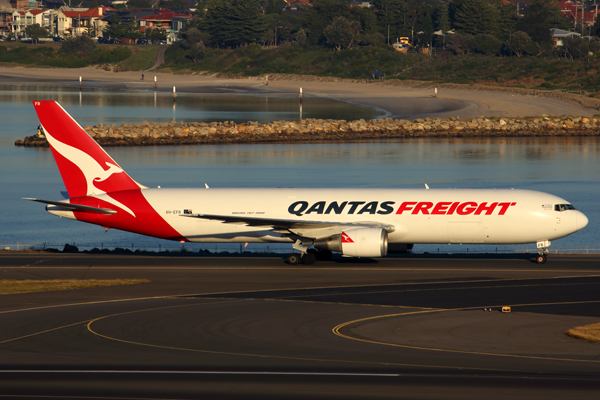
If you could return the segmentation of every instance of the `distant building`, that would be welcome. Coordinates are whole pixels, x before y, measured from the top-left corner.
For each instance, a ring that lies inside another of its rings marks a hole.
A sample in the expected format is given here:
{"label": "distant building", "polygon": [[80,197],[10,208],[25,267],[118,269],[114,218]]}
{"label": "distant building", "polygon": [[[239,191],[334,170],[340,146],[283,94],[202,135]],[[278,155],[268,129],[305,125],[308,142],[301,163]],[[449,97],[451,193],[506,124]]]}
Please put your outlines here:
{"label": "distant building", "polygon": [[0,0],[0,33],[5,35],[9,35],[12,29],[11,26],[12,18],[12,14],[14,10],[11,3],[7,0]]}
{"label": "distant building", "polygon": [[594,25],[596,20],[598,11],[596,6],[588,7],[584,6],[583,3],[577,3],[573,1],[569,0],[564,0],[557,3],[560,9],[562,14],[568,19],[574,23],[574,27],[581,26],[587,27]]}
{"label": "distant building", "polygon": [[554,45],[555,46],[563,46],[563,40],[566,38],[574,38],[576,37],[581,38],[582,35],[578,33],[569,31],[566,31],[558,29],[551,29],[551,34]]}
{"label": "distant building", "polygon": [[13,4],[13,8],[21,10],[31,10],[42,9],[42,3],[41,1],[31,0],[14,0],[10,2]]}
{"label": "distant building", "polygon": [[51,15],[49,10],[45,10],[31,9],[33,10],[18,11],[14,11],[12,15],[11,29],[13,33],[19,34],[24,32],[27,27],[35,24],[39,24],[42,28],[48,29],[52,20]]}
{"label": "distant building", "polygon": [[164,29],[167,33],[167,43],[172,43],[177,40],[178,33],[185,28],[187,21],[193,17],[189,14],[178,14],[168,9],[164,9],[159,14],[149,15],[139,18],[140,31],[144,32],[149,29],[158,29],[156,28]]}

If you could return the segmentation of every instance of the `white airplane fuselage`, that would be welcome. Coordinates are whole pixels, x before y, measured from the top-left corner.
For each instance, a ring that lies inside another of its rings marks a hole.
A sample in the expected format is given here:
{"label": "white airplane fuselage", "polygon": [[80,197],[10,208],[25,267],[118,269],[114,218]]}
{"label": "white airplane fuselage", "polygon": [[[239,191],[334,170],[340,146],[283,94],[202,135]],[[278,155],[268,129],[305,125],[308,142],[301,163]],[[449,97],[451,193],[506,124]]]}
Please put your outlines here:
{"label": "white airplane fuselage", "polygon": [[[374,221],[393,228],[388,235],[389,243],[438,244],[448,243],[515,244],[557,239],[575,232],[586,226],[588,221],[584,214],[577,210],[556,211],[556,205],[570,204],[564,199],[547,193],[525,190],[437,189],[180,189],[140,189],[142,194],[155,211],[186,240],[193,242],[293,242],[288,234],[275,232],[270,226],[254,227],[238,223],[185,217],[189,215],[204,214],[285,220],[333,222],[340,225]],[[116,215],[100,216],[102,226],[122,229]],[[48,211],[60,216],[77,219],[72,211],[53,211],[50,205]],[[127,230],[145,234],[144,225],[131,227]],[[109,194],[92,197],[103,201]],[[98,223],[99,221],[82,219],[87,222]]]}

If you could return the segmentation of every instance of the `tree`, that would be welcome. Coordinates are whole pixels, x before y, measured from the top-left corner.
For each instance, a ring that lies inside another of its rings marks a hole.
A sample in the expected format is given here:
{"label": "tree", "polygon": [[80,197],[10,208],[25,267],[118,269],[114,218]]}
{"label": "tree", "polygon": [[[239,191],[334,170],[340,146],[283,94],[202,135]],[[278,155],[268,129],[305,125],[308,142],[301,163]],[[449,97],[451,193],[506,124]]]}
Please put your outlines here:
{"label": "tree", "polygon": [[423,21],[421,33],[419,35],[419,41],[423,47],[428,47],[431,42],[433,38],[433,23],[430,15],[426,14]]}
{"label": "tree", "polygon": [[331,0],[315,0],[312,7],[309,8],[304,14],[304,19],[303,26],[307,34],[309,43],[314,44],[323,44],[327,42],[324,32],[325,28],[332,23],[333,19],[338,16],[344,17],[349,20],[351,20],[351,12],[348,3],[340,2],[335,2]]}
{"label": "tree", "polygon": [[128,0],[127,4],[128,6],[129,7],[133,9],[138,8],[151,8],[150,2],[147,0]]}
{"label": "tree", "polygon": [[110,17],[108,25],[103,29],[103,36],[107,37],[118,38],[123,37],[123,27],[121,24],[121,17],[116,13]]}
{"label": "tree", "polygon": [[168,39],[167,38],[167,33],[165,29],[161,28],[153,28],[155,29],[150,29],[145,32],[146,34],[146,38],[151,41],[164,40]]}
{"label": "tree", "polygon": [[532,41],[531,37],[525,32],[520,31],[513,32],[505,44],[509,51],[514,52],[517,57],[521,57],[526,50],[527,47]]}
{"label": "tree", "polygon": [[182,40],[182,45],[186,48],[190,48],[195,44],[201,41],[202,39],[202,34],[199,29],[195,28],[192,27],[181,32],[180,36]]}
{"label": "tree", "polygon": [[185,49],[190,49],[194,47],[197,43],[202,42],[203,44],[203,49],[205,46],[205,40],[207,39],[207,35],[196,28],[192,27],[180,32],[178,36],[182,39],[181,42],[181,46]]}
{"label": "tree", "polygon": [[569,29],[571,24],[562,14],[558,6],[551,0],[533,0],[527,8],[522,19],[518,24],[517,28],[530,36],[532,40],[538,43],[551,43],[552,40],[550,32],[550,28]]}
{"label": "tree", "polygon": [[483,34],[493,34],[496,29],[497,10],[488,3],[488,0],[463,0],[459,7],[457,9],[455,15],[455,25],[457,29],[466,34],[474,35]]}
{"label": "tree", "polygon": [[600,15],[599,13],[596,17],[596,19],[592,29],[593,34],[597,36],[600,36]]}
{"label": "tree", "polygon": [[204,57],[204,53],[205,47],[203,42],[202,41],[198,41],[197,43],[193,45],[187,53],[186,56],[192,59],[193,62],[196,63]]}
{"label": "tree", "polygon": [[68,54],[77,54],[85,56],[92,52],[96,47],[96,43],[89,37],[84,35],[67,39],[62,43],[61,47],[60,52]]}
{"label": "tree", "polygon": [[408,6],[405,1],[399,0],[372,0],[372,5],[373,9],[377,10],[376,15],[382,33],[387,37],[389,29],[391,38],[397,37],[399,32],[400,22],[406,22],[402,13],[404,7],[408,11]]}
{"label": "tree", "polygon": [[208,8],[202,25],[202,29],[207,31],[217,45],[234,46],[246,43],[258,42],[261,38],[264,30],[264,18],[260,4],[260,0],[225,0],[221,1],[213,1],[207,5]]}
{"label": "tree", "polygon": [[159,3],[159,7],[163,8],[176,9],[183,10],[187,9],[185,2],[185,0],[160,0]]}
{"label": "tree", "polygon": [[281,15],[283,11],[283,10],[287,5],[287,3],[283,0],[268,0],[267,5],[265,10],[265,14],[276,14]]}
{"label": "tree", "polygon": [[437,30],[440,30],[444,34],[451,29],[449,16],[448,3],[445,1],[441,3],[436,12],[436,26]]}
{"label": "tree", "polygon": [[517,17],[515,7],[511,4],[500,4],[498,10],[497,28],[495,34],[496,37],[502,41],[505,42],[511,34],[511,33],[516,31]]}
{"label": "tree", "polygon": [[48,31],[42,27],[38,24],[32,24],[34,25],[30,25],[25,28],[25,34],[30,37],[36,42],[39,38],[43,38],[48,37]]}
{"label": "tree", "polygon": [[350,22],[345,18],[340,16],[334,18],[331,24],[325,28],[324,33],[328,43],[335,47],[338,51],[344,48],[349,48],[352,44],[359,31],[359,24],[355,21]]}
{"label": "tree", "polygon": [[503,43],[493,35],[484,34],[486,35],[477,35],[475,38],[475,50],[479,53],[487,55],[500,55],[502,49]]}
{"label": "tree", "polygon": [[475,50],[476,46],[475,36],[471,35],[459,34],[449,35],[447,38],[447,47],[451,50],[456,54],[470,54]]}
{"label": "tree", "polygon": [[585,58],[589,57],[590,53],[595,54],[600,48],[600,44],[596,41],[591,41],[583,40],[577,37],[567,38],[563,39],[563,45],[555,47],[555,51],[560,55],[571,60]]}
{"label": "tree", "polygon": [[379,29],[377,17],[375,13],[369,8],[358,7],[354,7],[350,9],[350,19],[358,22],[360,26],[361,32],[364,34],[374,34],[379,33]]}
{"label": "tree", "polygon": [[294,40],[296,44],[300,46],[304,46],[307,45],[308,42],[306,32],[302,28],[298,30],[294,36]]}

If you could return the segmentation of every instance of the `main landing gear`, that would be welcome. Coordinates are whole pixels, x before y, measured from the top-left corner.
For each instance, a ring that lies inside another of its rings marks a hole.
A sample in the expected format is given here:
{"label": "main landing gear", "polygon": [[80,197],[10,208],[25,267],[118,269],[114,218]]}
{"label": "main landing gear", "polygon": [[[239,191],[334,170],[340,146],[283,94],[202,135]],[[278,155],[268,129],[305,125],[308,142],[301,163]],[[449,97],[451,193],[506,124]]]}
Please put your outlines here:
{"label": "main landing gear", "polygon": [[315,263],[317,259],[320,260],[327,261],[331,260],[332,256],[332,252],[328,250],[317,250],[313,248],[309,249],[303,249],[307,251],[300,253],[291,253],[288,257],[288,264],[295,265],[301,263],[304,265],[311,265]]}
{"label": "main landing gear", "polygon": [[544,264],[546,262],[547,258],[545,254],[538,254],[536,258],[537,263],[540,264]]}
{"label": "main landing gear", "polygon": [[301,263],[304,265],[311,265],[315,263],[316,261],[316,255],[312,252],[310,253],[301,254],[297,253],[291,253],[288,257],[288,262],[293,265]]}

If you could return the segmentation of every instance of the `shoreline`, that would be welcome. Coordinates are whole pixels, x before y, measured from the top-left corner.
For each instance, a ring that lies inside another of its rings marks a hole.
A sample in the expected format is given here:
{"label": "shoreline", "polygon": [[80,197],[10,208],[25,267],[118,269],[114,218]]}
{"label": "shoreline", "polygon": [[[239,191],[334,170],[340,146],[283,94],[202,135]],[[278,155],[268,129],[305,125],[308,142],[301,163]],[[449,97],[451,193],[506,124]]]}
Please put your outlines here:
{"label": "shoreline", "polygon": [[[64,87],[79,87],[79,77],[82,76],[82,85],[110,88],[154,90],[154,76],[158,77],[155,90],[168,91],[175,85],[180,92],[204,93],[208,92],[249,93],[271,95],[298,93],[301,87],[304,95],[375,107],[385,110],[391,118],[443,118],[459,117],[463,119],[485,117],[533,117],[545,115],[567,115],[592,118],[600,107],[600,100],[577,95],[563,94],[550,97],[551,93],[540,97],[525,89],[499,88],[474,85],[439,84],[431,82],[386,81],[367,83],[335,78],[270,74],[267,86],[264,77],[238,78],[224,78],[212,75],[188,75],[149,71],[144,71],[145,81],[140,80],[141,72],[111,72],[92,67],[77,69],[31,68],[19,66],[0,66],[0,84],[45,84]],[[455,107],[446,107],[449,103]]]}

